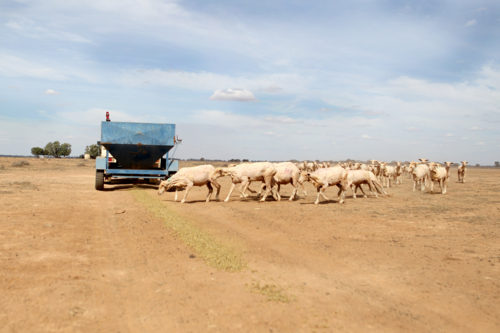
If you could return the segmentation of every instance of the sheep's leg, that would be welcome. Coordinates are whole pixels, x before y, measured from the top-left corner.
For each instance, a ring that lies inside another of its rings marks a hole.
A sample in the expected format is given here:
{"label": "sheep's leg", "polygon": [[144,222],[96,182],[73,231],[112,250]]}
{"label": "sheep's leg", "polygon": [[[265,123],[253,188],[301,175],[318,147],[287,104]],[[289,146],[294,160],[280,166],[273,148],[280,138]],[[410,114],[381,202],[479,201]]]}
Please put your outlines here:
{"label": "sheep's leg", "polygon": [[446,177],[443,181],[444,189],[443,194],[446,194],[447,190],[448,179]]}
{"label": "sheep's leg", "polygon": [[338,184],[339,188],[338,198],[339,204],[342,204],[344,202],[344,198],[346,194],[346,188],[340,184]]}
{"label": "sheep's leg", "polygon": [[263,202],[265,201],[270,192],[272,193],[276,200],[277,200],[277,198],[272,191],[272,181],[273,175],[267,175],[263,177],[266,185],[266,190],[264,194],[264,195],[260,201]]}
{"label": "sheep's leg", "polygon": [[[362,193],[363,193],[364,198],[367,198],[367,196],[363,189],[363,188],[360,183],[359,188],[360,188]],[[371,187],[369,184],[370,188],[370,192],[371,191]]]}
{"label": "sheep's leg", "polygon": [[195,184],[191,181],[189,181],[187,185],[186,192],[181,202],[182,203],[184,203],[186,200],[186,198],[190,190],[194,185]]}
{"label": "sheep's leg", "polygon": [[227,197],[224,201],[224,202],[228,202],[231,195],[236,185],[235,183],[232,183],[229,193]]}
{"label": "sheep's leg", "polygon": [[317,205],[319,203],[319,199],[320,195],[326,200],[329,201],[330,199],[325,196],[323,192],[327,187],[328,186],[321,186],[317,188],[317,199],[315,203]]}
{"label": "sheep's leg", "polygon": [[353,193],[353,198],[356,199],[356,193],[358,189],[359,186],[354,184],[352,184],[351,187],[351,189]]}
{"label": "sheep's leg", "polygon": [[221,185],[219,184],[218,183],[216,180],[212,180],[211,182],[211,186],[212,185],[216,187],[216,191],[215,200],[219,201],[219,194],[221,189]]}
{"label": "sheep's leg", "polygon": [[462,183],[465,183],[466,174],[465,170],[462,175]]}
{"label": "sheep's leg", "polygon": [[206,200],[206,202],[210,202],[210,199],[213,192],[213,188],[210,183],[209,181],[207,184],[206,184],[209,190]]}
{"label": "sheep's leg", "polygon": [[377,189],[373,182],[371,180],[367,181],[367,182],[369,186],[371,195],[373,195],[374,194],[376,198],[378,198]]}
{"label": "sheep's leg", "polygon": [[299,183],[301,186],[305,197],[307,197],[307,191],[305,190],[304,183],[303,182],[299,182]]}
{"label": "sheep's leg", "polygon": [[417,180],[415,176],[413,178],[414,183],[413,190],[414,191],[416,191]]}
{"label": "sheep's leg", "polygon": [[178,198],[178,187],[176,187],[175,193],[174,202],[176,202]]}
{"label": "sheep's leg", "polygon": [[246,192],[248,185],[249,187],[249,181],[248,177],[246,178],[244,178],[240,186],[240,197],[242,197],[246,198],[250,195],[244,193]]}
{"label": "sheep's leg", "polygon": [[424,191],[425,189],[425,183],[426,179],[421,179],[420,183],[421,187],[421,191]]}
{"label": "sheep's leg", "polygon": [[277,201],[280,201],[281,199],[280,191],[281,189],[281,184],[277,184],[277,186],[275,186],[275,192],[277,199]]}
{"label": "sheep's leg", "polygon": [[265,187],[266,186],[265,183],[262,183],[260,188],[259,189],[258,193],[257,193],[260,198],[262,195],[263,190]]}
{"label": "sheep's leg", "polygon": [[292,181],[292,185],[294,188],[291,195],[289,199],[289,201],[293,201],[297,195],[298,198],[298,185],[296,182],[295,185]]}
{"label": "sheep's leg", "polygon": [[257,193],[257,192],[252,190],[249,186],[251,185],[252,181],[249,181],[248,185],[247,186],[247,190],[251,193]]}
{"label": "sheep's leg", "polygon": [[271,192],[276,201],[281,201],[281,196],[279,192],[280,192],[280,184],[276,183],[273,178],[272,185],[272,187]]}

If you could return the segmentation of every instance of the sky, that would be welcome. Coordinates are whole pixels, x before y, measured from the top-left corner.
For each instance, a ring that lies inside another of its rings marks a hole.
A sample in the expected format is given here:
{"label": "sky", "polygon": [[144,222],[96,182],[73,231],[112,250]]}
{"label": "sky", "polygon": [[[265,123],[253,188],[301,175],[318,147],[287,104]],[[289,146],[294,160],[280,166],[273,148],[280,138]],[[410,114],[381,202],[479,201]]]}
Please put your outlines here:
{"label": "sky", "polygon": [[343,1],[274,1],[66,0],[6,0],[0,2],[0,154],[29,155],[31,148],[56,140],[72,144],[74,157],[84,153],[85,147],[100,140],[100,124],[109,110],[112,121],[164,123],[176,124],[176,131],[182,142],[176,153],[177,158],[276,160],[355,160],[407,161],[425,158],[436,162],[465,160],[472,164],[491,165],[500,158],[500,2],[451,0],[403,1],[365,0]]}

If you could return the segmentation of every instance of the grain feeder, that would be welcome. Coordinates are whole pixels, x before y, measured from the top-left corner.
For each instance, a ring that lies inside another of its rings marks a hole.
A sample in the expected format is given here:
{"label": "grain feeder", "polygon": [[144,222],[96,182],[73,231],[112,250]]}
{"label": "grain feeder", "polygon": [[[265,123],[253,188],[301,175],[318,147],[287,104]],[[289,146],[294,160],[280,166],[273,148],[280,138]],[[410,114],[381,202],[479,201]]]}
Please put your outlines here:
{"label": "grain feeder", "polygon": [[173,159],[173,153],[169,157],[169,152],[181,142],[175,138],[175,124],[140,123],[124,122],[109,122],[109,113],[106,121],[101,122],[101,139],[99,143],[102,147],[103,156],[96,157],[96,179],[95,188],[103,191],[105,181],[109,181],[113,178],[144,179],[165,179],[178,171],[178,161]]}

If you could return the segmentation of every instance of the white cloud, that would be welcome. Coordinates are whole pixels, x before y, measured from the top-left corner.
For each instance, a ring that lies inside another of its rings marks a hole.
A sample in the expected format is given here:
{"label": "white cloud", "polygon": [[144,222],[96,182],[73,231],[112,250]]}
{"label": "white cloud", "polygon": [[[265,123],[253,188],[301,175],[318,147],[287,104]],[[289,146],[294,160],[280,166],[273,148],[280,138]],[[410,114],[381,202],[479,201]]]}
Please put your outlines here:
{"label": "white cloud", "polygon": [[332,111],[334,109],[328,108],[321,108],[317,111],[324,112]]}
{"label": "white cloud", "polygon": [[293,119],[289,117],[283,116],[279,116],[275,117],[267,117],[263,119],[268,122],[273,122],[287,124],[302,123],[302,121],[298,121]]}
{"label": "white cloud", "polygon": [[47,90],[42,94],[51,95],[59,95],[60,93],[53,90],[53,89],[49,89]]}
{"label": "white cloud", "polygon": [[382,111],[374,111],[370,110],[366,110],[361,114],[370,116],[381,115],[388,115],[388,114]]}
{"label": "white cloud", "polygon": [[282,91],[283,91],[283,89],[275,85],[273,85],[266,88],[262,88],[258,90],[260,91],[263,91],[272,93],[276,93]]}
{"label": "white cloud", "polygon": [[467,24],[466,22],[465,27],[468,27],[476,24],[477,22],[474,18],[473,20],[467,21]]}
{"label": "white cloud", "polygon": [[415,132],[422,130],[420,128],[412,127],[406,127],[404,128],[406,131]]}
{"label": "white cloud", "polygon": [[218,90],[214,92],[214,94],[208,100],[225,101],[232,101],[249,102],[258,101],[255,97],[250,91],[238,88],[234,88],[232,89]]}
{"label": "white cloud", "polygon": [[[92,82],[97,82],[97,79],[93,75],[89,74],[89,71],[78,67],[67,66],[56,64],[57,67],[49,66],[33,61],[3,53],[0,53],[0,76],[13,77],[29,77],[54,81],[65,81],[70,79],[73,77],[80,78]],[[18,86],[12,88],[19,90]]]}
{"label": "white cloud", "polygon": [[26,18],[16,21],[11,21],[5,24],[5,26],[18,33],[25,37],[37,39],[41,39],[50,38],[73,42],[90,43],[89,40],[76,34],[71,33],[64,31],[53,29],[49,29],[42,27],[38,25],[32,20]]}
{"label": "white cloud", "polygon": [[446,136],[451,137],[455,136],[454,135],[450,133],[447,133]]}
{"label": "white cloud", "polygon": [[470,128],[470,130],[479,131],[484,130],[484,128],[476,127],[478,126],[474,126]]}
{"label": "white cloud", "polygon": [[372,138],[371,137],[365,134],[364,133],[361,137],[361,138],[366,139]]}
{"label": "white cloud", "polygon": [[485,145],[485,143],[483,142],[478,142],[477,145]]}
{"label": "white cloud", "polygon": [[481,7],[483,8],[479,8],[478,7],[477,12],[479,12],[487,10],[487,7]]}

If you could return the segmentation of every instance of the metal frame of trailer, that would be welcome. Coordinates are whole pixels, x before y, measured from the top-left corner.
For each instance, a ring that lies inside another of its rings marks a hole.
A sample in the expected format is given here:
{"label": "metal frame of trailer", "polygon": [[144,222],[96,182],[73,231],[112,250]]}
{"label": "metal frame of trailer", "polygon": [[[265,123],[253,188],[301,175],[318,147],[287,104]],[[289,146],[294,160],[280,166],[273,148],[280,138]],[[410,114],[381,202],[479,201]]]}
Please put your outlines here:
{"label": "metal frame of trailer", "polygon": [[[96,190],[104,190],[104,181],[113,178],[144,179],[165,179],[174,174],[178,171],[178,161],[172,159],[181,140],[175,138],[175,124],[138,123],[102,121],[101,126],[101,139],[100,144],[106,148],[106,157],[96,157]],[[170,157],[169,151],[175,147]],[[115,159],[116,163],[109,161]]]}

